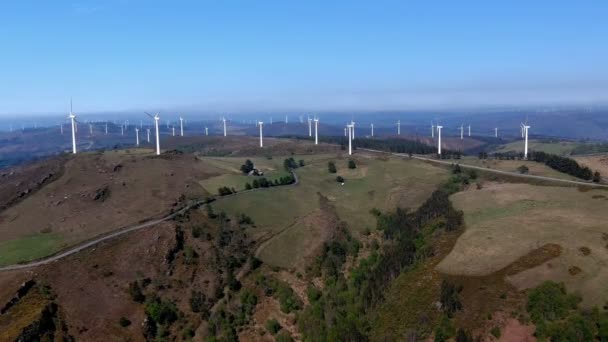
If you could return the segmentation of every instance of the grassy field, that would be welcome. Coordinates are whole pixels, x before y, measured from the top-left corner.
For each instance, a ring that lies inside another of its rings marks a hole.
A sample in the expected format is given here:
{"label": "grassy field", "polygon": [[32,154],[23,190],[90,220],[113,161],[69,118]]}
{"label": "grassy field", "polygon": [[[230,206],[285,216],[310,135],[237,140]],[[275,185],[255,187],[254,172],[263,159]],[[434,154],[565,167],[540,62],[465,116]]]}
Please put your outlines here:
{"label": "grassy field", "polygon": [[225,186],[236,189],[238,191],[244,190],[247,182],[251,184],[254,179],[260,179],[261,177],[248,176],[243,174],[240,170],[240,166],[248,159],[254,163],[255,168],[264,172],[264,177],[271,181],[290,175],[289,172],[285,171],[282,164],[284,159],[271,159],[259,157],[255,158],[235,158],[213,157],[198,157],[204,162],[224,171],[225,173],[215,177],[208,178],[198,183],[209,193],[216,194],[219,188]]}
{"label": "grassy field", "polygon": [[45,234],[36,234],[12,240],[1,242],[0,243],[0,266],[8,265],[33,260],[52,254],[57,251],[58,251],[62,244],[62,239],[61,235],[52,233],[47,233]]}
{"label": "grassy field", "polygon": [[[262,260],[274,265],[286,267],[295,265],[321,244],[323,239],[333,227],[327,227],[327,213],[320,212],[321,200],[326,198],[331,211],[338,219],[346,222],[350,230],[355,234],[375,227],[375,218],[369,213],[372,208],[383,210],[391,209],[397,206],[415,208],[425,200],[441,181],[447,178],[448,174],[446,170],[418,161],[399,158],[380,159],[362,154],[355,156],[357,167],[354,171],[347,168],[348,158],[328,155],[295,157],[296,160],[304,159],[307,166],[296,169],[301,184],[292,187],[274,188],[263,191],[246,193],[219,201],[216,205],[218,211],[222,210],[230,214],[244,213],[252,217],[257,226],[251,234],[260,239],[279,234],[274,239],[263,245],[259,255]],[[338,170],[337,174],[330,174],[327,167],[328,161],[334,161]],[[338,174],[346,179],[344,186],[337,183],[335,179]]]}
{"label": "grassy field", "polygon": [[[570,155],[574,148],[578,146],[580,143],[565,141],[559,141],[551,142],[535,140],[529,140],[529,150],[536,151],[540,151],[553,154],[565,156]],[[495,152],[523,152],[524,148],[524,144],[523,139],[500,146]]]}
{"label": "grassy field", "polygon": [[529,252],[549,243],[561,245],[562,255],[541,265],[509,277],[510,281],[520,289],[533,287],[548,279],[565,282],[569,290],[581,295],[586,306],[607,302],[608,292],[604,285],[608,280],[608,270],[604,267],[608,262],[608,210],[608,192],[601,190],[580,191],[576,188],[487,183],[482,190],[469,190],[452,195],[454,205],[465,212],[466,231],[460,238],[451,253],[439,264],[438,269],[448,274],[477,276],[490,274],[504,268]]}
{"label": "grassy field", "polygon": [[518,160],[500,160],[490,159],[482,160],[476,157],[465,157],[460,160],[462,164],[474,165],[499,170],[519,173],[520,172],[516,169],[524,164],[529,169],[528,174],[533,175],[550,177],[571,180],[581,180],[577,178],[550,168],[544,164],[532,161]]}

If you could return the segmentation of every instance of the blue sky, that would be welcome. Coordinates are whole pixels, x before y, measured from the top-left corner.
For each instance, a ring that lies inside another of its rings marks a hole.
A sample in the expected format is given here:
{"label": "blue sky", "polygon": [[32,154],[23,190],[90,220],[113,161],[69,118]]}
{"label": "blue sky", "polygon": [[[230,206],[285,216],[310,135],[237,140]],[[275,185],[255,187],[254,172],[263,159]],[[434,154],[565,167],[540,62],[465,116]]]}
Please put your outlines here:
{"label": "blue sky", "polygon": [[71,95],[78,111],[166,110],[251,111],[308,110],[371,110],[468,107],[494,105],[564,104],[608,103],[608,1],[395,1],[140,1],[118,0],[94,1],[60,1],[9,0],[0,2],[0,114],[61,112],[66,110]]}

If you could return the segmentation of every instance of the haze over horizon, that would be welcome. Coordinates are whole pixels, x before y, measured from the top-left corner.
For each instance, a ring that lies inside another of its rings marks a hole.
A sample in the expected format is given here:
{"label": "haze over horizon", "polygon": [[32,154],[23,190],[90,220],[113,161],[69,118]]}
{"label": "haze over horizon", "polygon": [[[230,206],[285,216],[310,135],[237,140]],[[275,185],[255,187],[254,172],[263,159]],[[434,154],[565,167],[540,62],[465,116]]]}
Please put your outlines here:
{"label": "haze over horizon", "polygon": [[491,106],[581,105],[590,106],[608,104],[608,47],[603,43],[607,33],[608,3],[597,1],[578,3],[564,1],[510,2],[502,4],[473,1],[463,3],[443,2],[441,6],[420,2],[278,2],[209,2],[187,1],[176,3],[111,0],[101,1],[12,2],[0,4],[0,30],[9,34],[0,35],[1,55],[0,115],[35,113],[65,113],[72,95],[77,112],[127,111],[169,109],[188,109],[202,111],[307,111],[455,109]]}

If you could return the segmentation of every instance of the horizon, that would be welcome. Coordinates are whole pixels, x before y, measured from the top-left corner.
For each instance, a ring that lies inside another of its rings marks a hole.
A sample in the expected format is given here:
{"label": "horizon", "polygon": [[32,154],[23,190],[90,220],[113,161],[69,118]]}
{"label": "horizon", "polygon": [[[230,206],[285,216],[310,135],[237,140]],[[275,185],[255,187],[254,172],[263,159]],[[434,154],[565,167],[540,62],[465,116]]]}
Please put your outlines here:
{"label": "horizon", "polygon": [[608,104],[608,48],[602,42],[608,31],[601,21],[608,15],[608,4],[594,0],[583,5],[566,2],[514,2],[498,5],[473,0],[463,4],[443,3],[441,7],[421,3],[313,2],[298,4],[273,1],[261,3],[227,2],[215,3],[185,2],[176,4],[136,1],[113,0],[109,1],[58,1],[51,4],[30,1],[0,5],[0,26],[14,34],[0,38],[5,50],[0,67],[4,82],[0,86],[0,117],[65,113],[69,110],[69,99],[73,96],[75,113],[105,113],[150,111],[201,112],[289,112],[451,111],[522,107],[577,107],[604,106]]}

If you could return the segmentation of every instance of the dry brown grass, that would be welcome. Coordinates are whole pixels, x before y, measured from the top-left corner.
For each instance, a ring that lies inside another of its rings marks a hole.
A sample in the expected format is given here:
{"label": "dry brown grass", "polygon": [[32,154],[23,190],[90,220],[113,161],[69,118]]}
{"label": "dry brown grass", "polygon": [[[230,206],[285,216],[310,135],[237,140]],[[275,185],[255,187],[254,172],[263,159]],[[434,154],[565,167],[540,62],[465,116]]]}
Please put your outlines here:
{"label": "dry brown grass", "polygon": [[[563,251],[560,257],[517,274],[509,275],[508,280],[521,289],[534,287],[544,280],[564,281],[570,291],[580,294],[584,300],[583,305],[587,306],[606,301],[608,296],[603,289],[603,285],[608,279],[608,272],[603,265],[608,264],[608,250],[603,246],[607,243],[601,238],[608,232],[608,228],[605,224],[608,217],[604,202],[592,197],[606,192],[601,190],[579,191],[575,188],[567,188],[544,186],[534,186],[523,184],[495,184],[489,183],[481,190],[470,190],[456,194],[452,198],[456,207],[465,211],[465,220],[467,228],[448,257],[440,263],[439,269],[449,274],[479,276],[490,274],[510,264],[514,261],[541,246],[550,243],[562,246]],[[582,270],[578,277],[572,277],[569,272],[571,265],[576,265]],[[595,252],[586,256],[579,249],[583,245]]]}

